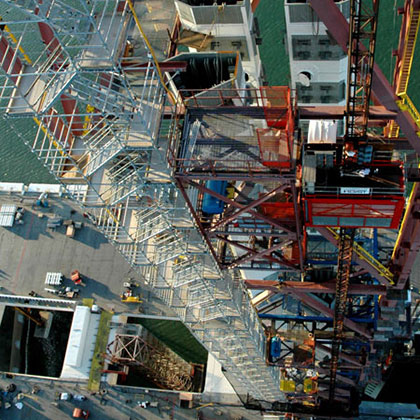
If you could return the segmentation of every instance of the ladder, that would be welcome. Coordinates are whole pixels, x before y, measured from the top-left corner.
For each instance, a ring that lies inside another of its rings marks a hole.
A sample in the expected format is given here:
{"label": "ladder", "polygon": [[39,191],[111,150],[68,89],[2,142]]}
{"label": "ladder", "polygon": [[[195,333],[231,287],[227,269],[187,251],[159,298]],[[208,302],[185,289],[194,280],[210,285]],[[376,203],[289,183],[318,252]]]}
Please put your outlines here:
{"label": "ladder", "polygon": [[[356,242],[354,242],[353,247],[354,251],[358,258],[368,263],[378,274],[382,276],[388,280],[390,284],[394,284],[393,277],[394,277],[393,273],[372,255],[364,248]],[[334,229],[330,228],[326,228],[327,231],[333,235],[334,239],[339,241],[340,235]]]}
{"label": "ladder", "polygon": [[[396,90],[396,94],[401,97],[401,106],[405,105],[410,106],[411,101],[408,99],[407,92],[411,71],[412,64],[413,60],[420,21],[420,10],[414,10],[413,4],[410,8],[409,17],[409,21],[407,24],[407,28],[401,62]],[[399,125],[394,121],[392,121],[389,126],[389,130],[388,137],[393,138],[398,138],[399,134]]]}
{"label": "ladder", "polygon": [[420,21],[420,10],[414,10],[413,6],[411,6],[410,11],[410,20],[408,26],[407,33],[405,39],[402,62],[400,71],[399,80],[396,92],[398,96],[407,93],[408,84],[410,77],[411,69],[414,56],[415,47],[418,34],[419,25]]}
{"label": "ladder", "polygon": [[335,392],[336,378],[341,342],[343,335],[344,320],[347,308],[347,298],[351,267],[355,229],[350,229],[340,228],[339,239],[336,287],[336,294],[334,318],[333,329],[333,335],[331,357],[330,382],[329,397],[330,401],[334,401]]}

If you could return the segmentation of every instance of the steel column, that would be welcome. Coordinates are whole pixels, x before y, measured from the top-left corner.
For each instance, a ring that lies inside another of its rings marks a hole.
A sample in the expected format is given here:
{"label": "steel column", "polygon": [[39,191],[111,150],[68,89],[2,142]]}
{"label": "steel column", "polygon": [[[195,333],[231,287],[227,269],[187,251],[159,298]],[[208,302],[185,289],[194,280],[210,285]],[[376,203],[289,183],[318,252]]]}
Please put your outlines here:
{"label": "steel column", "polygon": [[292,269],[296,270],[295,266],[287,262],[283,259],[275,258],[266,254],[270,254],[275,251],[285,246],[285,242],[286,243],[290,241],[285,241],[279,244],[277,244],[265,250],[259,251],[259,252],[252,249],[236,242],[228,239],[221,236],[217,236],[217,238],[223,241],[241,249],[246,251],[251,255],[245,255],[240,257],[229,265],[228,268],[232,268],[236,267],[244,262],[251,261],[259,257],[264,257],[274,263],[281,264],[286,266]]}

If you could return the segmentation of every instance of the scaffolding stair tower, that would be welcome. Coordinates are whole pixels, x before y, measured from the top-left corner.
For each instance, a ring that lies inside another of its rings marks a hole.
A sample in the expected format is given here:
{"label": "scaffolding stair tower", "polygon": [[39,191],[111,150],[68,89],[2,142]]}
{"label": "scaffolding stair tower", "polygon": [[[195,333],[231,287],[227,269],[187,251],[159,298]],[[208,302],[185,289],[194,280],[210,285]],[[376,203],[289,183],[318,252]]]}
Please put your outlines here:
{"label": "scaffolding stair tower", "polygon": [[[173,181],[166,157],[168,140],[177,122],[175,109],[181,105],[166,90],[160,69],[136,15],[136,3],[99,0],[77,0],[71,4],[63,0],[23,1],[0,0],[0,15],[8,30],[0,31],[1,83],[0,112],[17,135],[31,150],[108,239],[121,253],[138,274],[173,311],[227,371],[238,394],[247,395],[260,400],[282,400],[277,370],[265,364],[265,335],[257,314],[242,283],[235,280],[234,270],[221,271],[208,249],[183,198]],[[131,71],[122,65],[124,49],[133,18],[140,33],[140,42],[135,51],[136,60],[143,62],[142,71]],[[80,185],[80,190],[68,187],[69,183]]]}

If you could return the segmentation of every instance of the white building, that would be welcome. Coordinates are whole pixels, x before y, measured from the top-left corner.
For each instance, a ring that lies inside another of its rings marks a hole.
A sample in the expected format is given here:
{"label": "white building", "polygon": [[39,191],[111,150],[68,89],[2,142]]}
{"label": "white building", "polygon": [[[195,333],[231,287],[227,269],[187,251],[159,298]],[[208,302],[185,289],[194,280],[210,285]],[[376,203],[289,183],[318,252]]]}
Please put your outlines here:
{"label": "white building", "polygon": [[239,52],[243,68],[248,77],[249,82],[252,87],[257,87],[261,85],[262,69],[257,43],[260,43],[258,25],[253,16],[250,0],[237,1],[233,0],[223,3],[214,1],[180,0],[175,0],[175,4],[183,30],[190,31],[189,36],[195,33],[203,34],[202,41],[198,41],[198,45],[189,46],[189,51],[230,51]]}
{"label": "white building", "polygon": [[[287,34],[287,48],[289,56],[291,79],[291,87],[297,90],[298,104],[322,104],[345,105],[347,70],[347,56],[328,33],[324,24],[320,22],[316,13],[310,6],[308,1],[302,0],[285,0],[285,14]],[[350,0],[335,1],[345,17],[349,19],[350,5]]]}

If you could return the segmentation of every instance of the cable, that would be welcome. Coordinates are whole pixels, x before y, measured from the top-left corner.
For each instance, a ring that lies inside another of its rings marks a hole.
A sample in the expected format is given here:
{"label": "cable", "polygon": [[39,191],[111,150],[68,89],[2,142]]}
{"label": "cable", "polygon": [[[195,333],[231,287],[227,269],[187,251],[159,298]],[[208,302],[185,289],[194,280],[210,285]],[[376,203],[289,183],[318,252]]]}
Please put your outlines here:
{"label": "cable", "polygon": [[[173,93],[169,89],[166,85],[157,59],[154,51],[141,25],[137,15],[135,11],[134,6],[132,0],[127,0],[127,4],[128,4],[134,18],[137,27],[144,41],[150,52],[157,71],[162,85],[175,105],[177,101]],[[182,97],[181,100],[183,102]]]}

